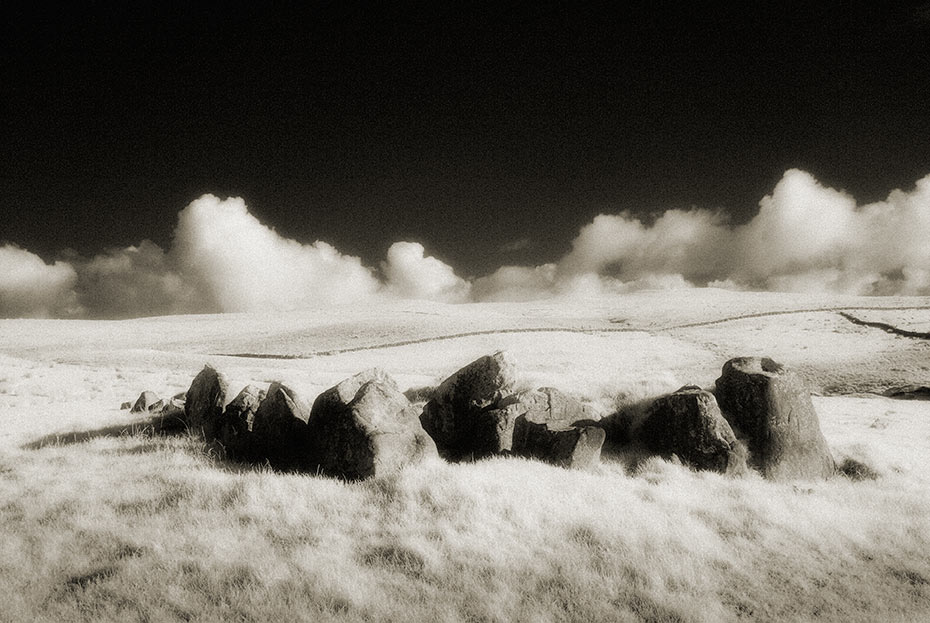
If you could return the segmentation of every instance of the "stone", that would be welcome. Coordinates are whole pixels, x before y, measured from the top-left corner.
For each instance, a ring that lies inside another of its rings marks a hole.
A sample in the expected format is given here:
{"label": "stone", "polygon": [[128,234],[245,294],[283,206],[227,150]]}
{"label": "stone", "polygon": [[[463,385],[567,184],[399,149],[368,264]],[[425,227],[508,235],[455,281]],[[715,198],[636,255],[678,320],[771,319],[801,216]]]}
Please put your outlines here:
{"label": "stone", "polygon": [[200,432],[208,443],[215,440],[218,433],[227,397],[228,385],[225,376],[210,365],[205,365],[194,379],[185,396],[184,411],[185,422],[190,430]]}
{"label": "stone", "polygon": [[249,458],[250,441],[255,415],[266,394],[264,390],[255,385],[251,384],[243,388],[237,395],[226,407],[223,413],[217,436],[217,440],[223,447],[230,458]]}
{"label": "stone", "polygon": [[[316,401],[309,421],[308,432],[321,473],[352,480],[362,479],[395,471],[403,466],[437,454],[436,446],[420,425],[417,410],[389,378],[386,382],[371,380],[364,383],[348,403],[344,402],[345,392],[341,393],[339,399]],[[342,390],[354,384],[353,378],[353,383],[336,385]]]}
{"label": "stone", "polygon": [[133,403],[128,401],[126,402],[121,403],[120,410],[129,410],[133,407]]}
{"label": "stone", "polygon": [[746,357],[732,359],[724,365],[721,377],[716,380],[716,396],[723,414],[737,435],[747,441],[750,465],[760,470],[766,478],[779,481],[798,479],[818,479],[832,476],[836,470],[835,463],[821,431],[818,418],[811,399],[809,390],[797,375],[769,358]]}
{"label": "stone", "polygon": [[362,386],[369,382],[377,382],[398,390],[397,382],[386,372],[379,368],[370,368],[351,377],[326,390],[317,397],[313,404],[311,413],[326,411],[347,406],[353,400]]}
{"label": "stone", "polygon": [[745,468],[745,455],[729,424],[723,416],[714,395],[696,386],[685,386],[673,393],[655,400],[648,410],[644,421],[639,431],[639,438],[650,450],[665,455],[675,454],[685,463],[699,470],[709,470],[724,473],[741,473]]}
{"label": "stone", "polygon": [[482,357],[457,371],[441,383],[425,406],[420,419],[424,430],[433,438],[441,456],[453,461],[482,458],[494,453],[498,445],[495,431],[498,419],[489,415],[490,412],[505,406],[502,401],[514,392],[516,367],[510,355],[503,350],[491,355]]}
{"label": "stone", "polygon": [[315,466],[312,451],[308,444],[307,425],[311,408],[294,390],[278,382],[273,382],[269,388],[254,415],[248,451],[251,459],[261,461],[267,460],[272,466],[283,469],[301,469],[312,470]]}
{"label": "stone", "polygon": [[143,391],[132,406],[130,413],[143,413],[156,412],[161,409],[164,404],[157,394],[151,391]]}
{"label": "stone", "polygon": [[595,410],[569,395],[555,388],[544,387],[536,390],[522,392],[504,401],[510,403],[502,410],[508,413],[498,421],[500,445],[516,455],[540,460],[565,467],[586,468],[598,463],[602,446],[606,437],[605,431],[598,423],[600,416]]}
{"label": "stone", "polygon": [[513,399],[524,406],[527,420],[538,423],[547,423],[551,426],[560,427],[576,426],[582,423],[592,424],[600,420],[600,416],[594,409],[562,391],[549,387],[545,387],[535,390],[519,393]]}
{"label": "stone", "polygon": [[513,435],[513,454],[542,461],[563,467],[577,469],[588,469],[597,465],[606,434],[602,428],[588,425],[576,426],[567,426],[532,421],[526,413],[516,419]]}
{"label": "stone", "polygon": [[165,417],[176,417],[183,421],[185,417],[186,393],[181,393],[175,395],[162,406],[160,414]]}

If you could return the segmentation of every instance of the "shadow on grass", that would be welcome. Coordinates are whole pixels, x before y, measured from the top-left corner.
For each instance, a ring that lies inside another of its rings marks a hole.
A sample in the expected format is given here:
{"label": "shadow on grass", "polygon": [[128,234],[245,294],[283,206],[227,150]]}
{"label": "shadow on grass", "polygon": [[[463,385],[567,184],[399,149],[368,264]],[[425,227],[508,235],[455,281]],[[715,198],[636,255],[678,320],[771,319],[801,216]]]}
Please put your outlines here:
{"label": "shadow on grass", "polygon": [[22,450],[40,450],[47,447],[55,447],[75,445],[101,438],[139,438],[143,441],[129,447],[116,449],[114,453],[127,456],[148,454],[164,450],[164,446],[158,442],[170,438],[177,439],[189,438],[196,449],[209,459],[213,466],[224,471],[235,473],[272,470],[278,473],[297,473],[306,474],[312,472],[281,468],[266,461],[254,461],[229,457],[220,444],[209,444],[195,438],[182,420],[176,415],[163,416],[159,415],[145,420],[113,425],[90,430],[50,434],[20,446]]}
{"label": "shadow on grass", "polygon": [[45,447],[78,444],[104,437],[123,437],[149,434],[153,435],[176,436],[187,434],[187,429],[183,421],[176,415],[161,416],[161,415],[149,419],[122,424],[113,425],[92,430],[66,432],[47,435],[21,446],[24,450],[37,450]]}

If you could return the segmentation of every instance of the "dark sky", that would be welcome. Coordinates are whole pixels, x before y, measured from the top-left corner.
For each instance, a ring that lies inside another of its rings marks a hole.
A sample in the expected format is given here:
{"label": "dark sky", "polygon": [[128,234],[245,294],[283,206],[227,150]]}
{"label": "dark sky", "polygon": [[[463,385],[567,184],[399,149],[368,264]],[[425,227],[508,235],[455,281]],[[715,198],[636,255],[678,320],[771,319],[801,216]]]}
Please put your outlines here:
{"label": "dark sky", "polygon": [[[755,2],[721,8],[702,3],[589,4],[493,3],[439,7],[439,3],[308,3],[297,12],[215,3],[171,7],[169,3],[67,3],[50,7],[4,4],[0,64],[0,237],[51,259],[66,246],[87,255],[148,238],[167,248],[180,209],[203,192],[243,196],[254,215],[283,234],[306,242],[322,239],[375,265],[393,240],[417,240],[464,275],[483,274],[504,263],[531,263],[558,259],[582,225],[598,213],[629,209],[643,215],[670,207],[722,207],[744,221],[787,168],[799,167],[865,201],[877,200],[930,172],[930,5]],[[503,253],[500,245],[524,237],[533,242],[527,249]]]}

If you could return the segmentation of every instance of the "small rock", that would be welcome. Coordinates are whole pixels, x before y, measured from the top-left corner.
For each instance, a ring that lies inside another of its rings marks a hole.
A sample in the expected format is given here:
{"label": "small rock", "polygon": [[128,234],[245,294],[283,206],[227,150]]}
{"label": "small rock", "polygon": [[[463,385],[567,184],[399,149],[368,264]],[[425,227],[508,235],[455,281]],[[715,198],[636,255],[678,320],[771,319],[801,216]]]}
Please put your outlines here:
{"label": "small rock", "polygon": [[125,402],[121,403],[120,410],[130,410],[133,404],[132,402]]}
{"label": "small rock", "polygon": [[650,450],[666,455],[675,454],[684,462],[697,469],[717,471],[723,473],[740,473],[745,467],[745,452],[741,452],[731,427],[721,413],[715,398],[711,393],[694,386],[686,386],[653,402],[639,431],[639,437]]}
{"label": "small rock", "polygon": [[737,435],[745,436],[750,454],[750,464],[760,470],[765,477],[773,480],[816,479],[832,476],[836,471],[834,460],[824,439],[808,388],[797,375],[770,359],[752,357],[731,359],[723,367],[722,376],[716,380],[716,393],[720,408]]}
{"label": "small rock", "polygon": [[153,391],[143,391],[132,406],[131,413],[138,413],[158,411],[164,404],[160,398]]}
{"label": "small rock", "polygon": [[185,415],[184,414],[186,401],[185,396],[186,396],[185,392],[174,396],[164,404],[161,410],[161,415],[169,417],[176,417],[184,420]]}

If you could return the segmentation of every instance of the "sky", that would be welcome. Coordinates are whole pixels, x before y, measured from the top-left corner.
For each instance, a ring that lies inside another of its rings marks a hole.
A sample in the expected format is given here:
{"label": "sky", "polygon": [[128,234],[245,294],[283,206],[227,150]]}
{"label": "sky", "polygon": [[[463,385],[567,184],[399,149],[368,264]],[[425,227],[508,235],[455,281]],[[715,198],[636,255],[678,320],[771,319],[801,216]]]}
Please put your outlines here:
{"label": "sky", "polygon": [[451,301],[529,299],[656,287],[706,286],[785,290],[829,290],[861,294],[930,294],[930,265],[922,236],[930,234],[930,3],[855,3],[625,3],[304,3],[296,10],[275,5],[85,2],[59,5],[5,3],[0,28],[0,315],[119,317],[168,313],[298,307],[384,296]]}

